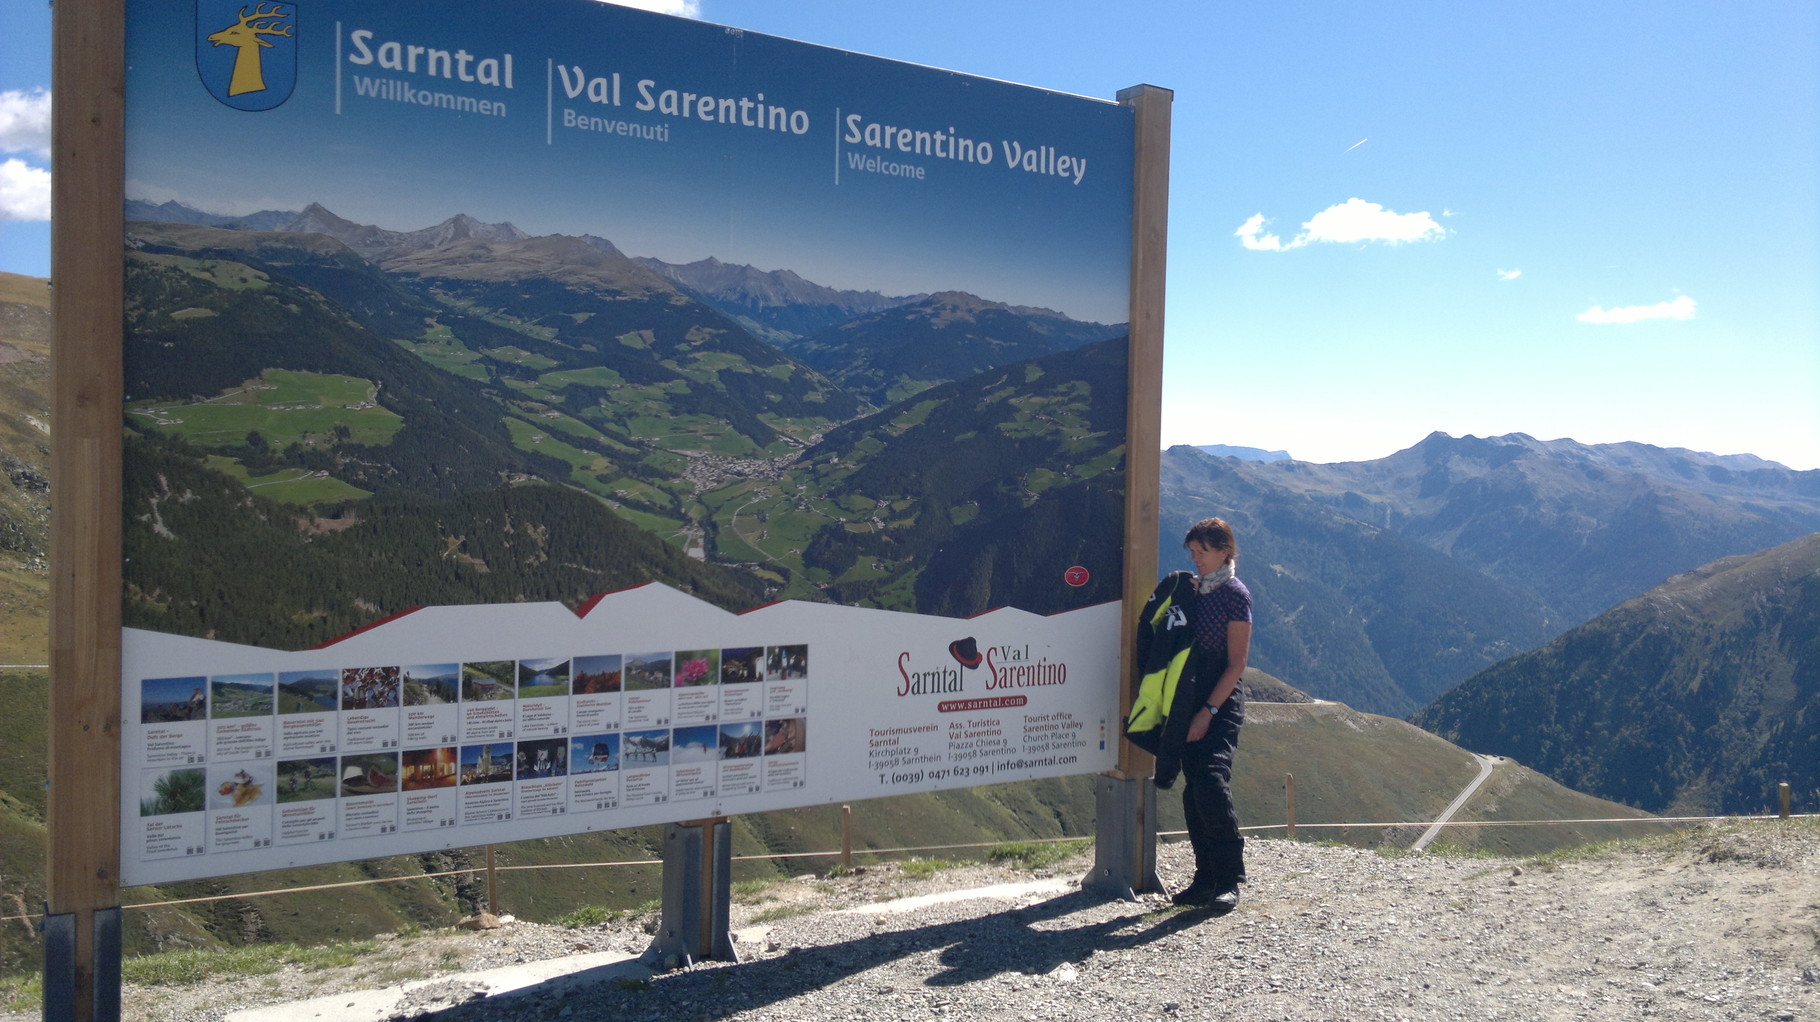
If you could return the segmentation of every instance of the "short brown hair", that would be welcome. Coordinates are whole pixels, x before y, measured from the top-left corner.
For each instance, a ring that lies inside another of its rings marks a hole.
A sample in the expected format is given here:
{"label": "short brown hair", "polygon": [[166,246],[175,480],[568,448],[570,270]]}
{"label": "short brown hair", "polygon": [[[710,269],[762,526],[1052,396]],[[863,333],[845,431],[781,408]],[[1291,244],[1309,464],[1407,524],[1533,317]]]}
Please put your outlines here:
{"label": "short brown hair", "polygon": [[1235,556],[1238,550],[1231,526],[1223,519],[1216,517],[1209,517],[1198,522],[1190,528],[1183,542],[1184,548],[1197,540],[1211,549],[1230,550]]}

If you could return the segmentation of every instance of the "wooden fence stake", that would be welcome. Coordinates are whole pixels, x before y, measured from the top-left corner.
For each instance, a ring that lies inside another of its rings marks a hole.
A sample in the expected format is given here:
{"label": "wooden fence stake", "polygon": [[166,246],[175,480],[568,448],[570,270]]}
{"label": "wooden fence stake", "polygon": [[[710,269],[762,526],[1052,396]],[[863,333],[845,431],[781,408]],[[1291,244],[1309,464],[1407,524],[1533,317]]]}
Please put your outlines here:
{"label": "wooden fence stake", "polygon": [[1289,772],[1286,776],[1286,818],[1287,838],[1293,841],[1296,837],[1295,801],[1295,782],[1293,774]]}
{"label": "wooden fence stake", "polygon": [[494,846],[488,845],[485,850],[486,856],[487,911],[494,916],[498,916],[499,912],[495,850]]}
{"label": "wooden fence stake", "polygon": [[1784,820],[1789,819],[1791,798],[1790,785],[1786,782],[1780,782],[1778,787],[1779,803],[1779,817]]}

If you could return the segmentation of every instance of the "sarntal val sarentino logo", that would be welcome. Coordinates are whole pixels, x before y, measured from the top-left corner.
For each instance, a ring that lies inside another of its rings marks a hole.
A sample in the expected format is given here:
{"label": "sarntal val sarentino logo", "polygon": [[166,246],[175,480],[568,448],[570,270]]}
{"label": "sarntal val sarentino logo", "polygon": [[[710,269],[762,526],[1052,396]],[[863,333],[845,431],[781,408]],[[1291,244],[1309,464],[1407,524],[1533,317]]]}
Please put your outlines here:
{"label": "sarntal val sarentino logo", "polygon": [[1016,690],[1029,687],[1067,684],[1067,663],[1032,655],[1029,643],[992,645],[982,650],[976,637],[969,636],[949,642],[946,657],[920,662],[907,649],[897,656],[898,696],[962,693],[968,691],[969,675],[984,667],[983,679],[974,679],[974,685],[986,691]]}
{"label": "sarntal val sarentino logo", "polygon": [[273,109],[289,99],[297,81],[297,3],[261,2],[248,5],[220,0],[196,0],[195,61],[202,84],[215,99],[230,107],[251,112]]}

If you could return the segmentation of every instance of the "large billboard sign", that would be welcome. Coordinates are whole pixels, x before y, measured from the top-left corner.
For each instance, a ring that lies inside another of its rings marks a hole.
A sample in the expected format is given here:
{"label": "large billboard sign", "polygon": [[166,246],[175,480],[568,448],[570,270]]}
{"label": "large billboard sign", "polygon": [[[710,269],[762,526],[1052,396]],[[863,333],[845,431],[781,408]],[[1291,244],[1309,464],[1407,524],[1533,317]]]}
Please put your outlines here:
{"label": "large billboard sign", "polygon": [[122,879],[136,884],[1105,769],[1116,763],[1134,127],[1126,107],[581,0],[494,4],[130,0],[127,14]]}

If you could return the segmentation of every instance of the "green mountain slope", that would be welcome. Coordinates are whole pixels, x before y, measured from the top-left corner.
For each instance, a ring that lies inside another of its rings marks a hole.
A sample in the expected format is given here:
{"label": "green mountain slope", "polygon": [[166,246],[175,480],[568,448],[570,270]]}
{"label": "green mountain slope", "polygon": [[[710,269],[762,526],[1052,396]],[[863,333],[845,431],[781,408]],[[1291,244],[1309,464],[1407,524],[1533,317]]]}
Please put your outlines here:
{"label": "green mountain slope", "polygon": [[[857,413],[859,403],[703,303],[694,300],[609,245],[578,238],[546,237],[507,242],[468,241],[390,258],[382,264],[390,275],[450,305],[475,311],[547,342],[529,349],[556,362],[542,372],[602,368],[618,374],[625,383],[665,386],[673,411],[686,414],[716,412],[751,444],[747,450],[723,448],[721,453],[746,454],[765,450],[783,434],[807,435],[779,427],[787,420],[814,419],[810,433]],[[612,413],[617,400],[589,410],[603,416]]]}
{"label": "green mountain slope", "polygon": [[1657,812],[1756,812],[1773,805],[1775,784],[1786,781],[1808,805],[1820,790],[1820,533],[1761,552],[1720,560],[1661,584],[1532,652],[1504,661],[1469,679],[1417,715],[1415,721],[1470,748],[1514,756],[1568,785]]}
{"label": "green mountain slope", "polygon": [[[190,225],[137,224],[129,261],[128,422],[143,434],[128,475],[129,541],[147,548],[129,567],[129,623],[272,645],[309,645],[402,609],[430,603],[582,598],[657,578],[730,606],[749,607],[767,598],[762,581],[681,557],[701,479],[691,459],[788,455],[805,444],[782,431],[814,436],[858,403],[622,257],[576,239],[460,240],[397,257],[417,269],[408,289],[332,239],[313,234],[228,231]],[[497,519],[516,513],[546,527],[551,549],[532,549],[523,532],[512,551]],[[525,488],[534,479],[592,492],[598,500]],[[247,563],[270,567],[253,580],[222,581]],[[517,288],[511,314],[483,299]],[[656,296],[627,293],[623,273],[645,281]],[[268,494],[276,506],[261,506],[247,494]],[[229,615],[243,601],[260,611]]]}
{"label": "green mountain slope", "polygon": [[[500,485],[510,477],[566,471],[565,465],[538,452],[518,450],[501,414],[498,393],[423,363],[311,288],[249,251],[226,248],[234,241],[258,242],[264,235],[187,226],[135,225],[135,248],[127,259],[128,318],[124,360],[128,426],[147,431],[188,436],[192,442],[244,461],[251,454],[255,471],[283,465],[328,473],[363,491],[406,490],[446,496]],[[212,434],[181,428],[200,414],[199,404],[227,405],[271,369],[352,377],[373,387],[373,403],[393,413],[403,426],[380,446],[320,431],[285,437],[278,451],[241,451],[247,436],[230,417]],[[324,241],[320,258],[341,264],[348,275],[361,273],[352,256]],[[293,258],[302,253],[292,243],[282,253]]]}
{"label": "green mountain slope", "polygon": [[[1398,827],[1313,827],[1297,832],[1302,840],[1335,840],[1368,847],[1408,848],[1478,773],[1479,763],[1470,753],[1402,720],[1363,713],[1339,703],[1279,704],[1251,701],[1233,770],[1234,791],[1243,826],[1286,823],[1286,776],[1294,775],[1297,825],[1344,823],[1408,823]],[[1492,775],[1454,817],[1459,822],[1646,819],[1647,813],[1568,789],[1522,764],[1508,761],[1497,764]],[[1458,847],[1521,855],[1660,831],[1668,825],[1640,822],[1511,827],[1448,827],[1438,841]],[[1175,830],[1179,800],[1163,796],[1163,826]]]}
{"label": "green mountain slope", "polygon": [[0,663],[46,663],[48,637],[41,612],[48,598],[50,374],[51,319],[48,280],[0,272]]}
{"label": "green mountain slope", "polygon": [[235,479],[206,468],[179,442],[130,440],[127,464],[127,545],[137,553],[124,569],[126,625],[287,648],[311,647],[393,614],[422,605],[560,600],[576,607],[594,594],[659,580],[729,609],[744,609],[763,601],[761,585],[746,574],[699,562],[615,515],[598,500],[574,489],[538,483],[475,492],[444,500],[405,494],[377,496],[331,518],[309,515],[256,495]]}
{"label": "green mountain slope", "polygon": [[[1116,532],[1122,519],[1125,343],[1118,338],[1029,362],[1014,363],[959,382],[941,385],[832,432],[770,483],[748,482],[710,498],[741,516],[765,516],[763,531],[778,538],[745,541],[769,557],[799,557],[806,576],[840,602],[957,616],[1011,604],[1041,614],[1118,599],[1118,566],[1101,559],[1120,550]],[[723,515],[719,542],[723,557],[731,545],[728,532],[744,539],[754,527]],[[1075,564],[1090,569],[1086,585],[1070,586],[1063,576]]]}

